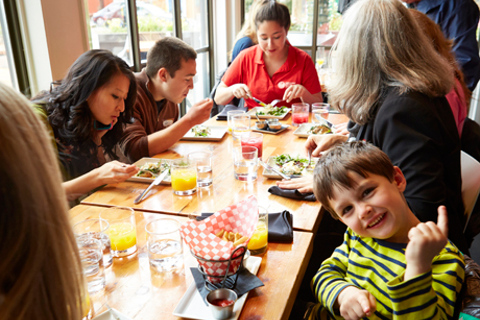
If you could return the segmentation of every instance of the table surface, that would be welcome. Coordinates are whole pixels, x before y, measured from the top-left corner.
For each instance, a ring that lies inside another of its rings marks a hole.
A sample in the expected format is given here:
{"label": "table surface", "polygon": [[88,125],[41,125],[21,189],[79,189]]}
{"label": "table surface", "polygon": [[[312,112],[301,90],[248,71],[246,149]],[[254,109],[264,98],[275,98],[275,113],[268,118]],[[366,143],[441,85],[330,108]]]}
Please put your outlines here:
{"label": "table surface", "polygon": [[[125,182],[107,185],[84,199],[81,204],[105,206],[124,206],[147,212],[163,213],[182,216],[197,215],[203,212],[214,212],[240,201],[251,195],[255,195],[260,205],[267,208],[268,212],[280,212],[288,209],[293,215],[293,226],[295,230],[316,232],[321,220],[320,206],[319,202],[298,201],[270,194],[267,190],[278,180],[268,178],[263,176],[263,168],[259,167],[257,180],[252,182],[244,182],[234,179],[232,153],[233,139],[227,132],[221,141],[179,141],[168,150],[154,157],[156,158],[169,159],[184,157],[189,153],[195,151],[208,150],[213,153],[213,185],[207,188],[199,188],[196,193],[191,196],[174,196],[170,185],[153,186],[142,202],[137,205],[133,204],[133,200],[141,194],[148,184],[136,182]],[[288,129],[276,135],[270,134],[263,134],[263,158],[265,162],[269,157],[286,153],[293,155],[305,156],[304,146],[306,139],[298,137],[292,133],[298,128],[291,126],[291,115],[288,115],[281,123],[290,125]],[[346,116],[331,113],[328,120],[335,124],[346,121]],[[208,126],[227,126],[227,121],[216,121],[215,117],[204,123]]]}
{"label": "table surface", "polygon": [[[152,319],[180,319],[171,314],[193,281],[189,268],[197,265],[195,260],[184,246],[185,267],[181,273],[172,275],[161,274],[150,268],[146,249],[145,226],[148,222],[158,218],[173,217],[165,214],[135,211],[137,230],[137,253],[121,259],[115,257],[113,265],[105,270],[107,284],[105,289],[91,296],[96,314],[107,310],[107,305],[134,319],[148,320]],[[293,244],[269,243],[267,252],[263,256],[259,271],[257,275],[265,285],[250,291],[241,313],[239,319],[288,319],[290,313],[302,279],[312,252],[312,246],[313,234],[308,232],[295,231]],[[103,207],[96,206],[78,205],[69,211],[72,224],[85,219],[98,217]],[[174,217],[179,221],[183,223],[189,220],[185,217]]]}

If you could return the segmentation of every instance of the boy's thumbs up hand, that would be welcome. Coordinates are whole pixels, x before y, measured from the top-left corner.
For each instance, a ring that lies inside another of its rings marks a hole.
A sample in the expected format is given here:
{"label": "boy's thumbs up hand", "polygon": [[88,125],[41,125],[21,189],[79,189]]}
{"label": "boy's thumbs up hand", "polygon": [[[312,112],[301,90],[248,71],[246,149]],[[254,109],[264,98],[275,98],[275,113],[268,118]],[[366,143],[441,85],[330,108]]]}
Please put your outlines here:
{"label": "boy's thumbs up hand", "polygon": [[430,270],[433,258],[444,248],[448,240],[448,221],[447,212],[445,206],[440,206],[438,209],[438,220],[436,224],[432,221],[421,223],[411,229],[408,234],[409,240],[405,253],[405,255],[407,262],[407,269],[405,273],[405,280],[426,272]]}

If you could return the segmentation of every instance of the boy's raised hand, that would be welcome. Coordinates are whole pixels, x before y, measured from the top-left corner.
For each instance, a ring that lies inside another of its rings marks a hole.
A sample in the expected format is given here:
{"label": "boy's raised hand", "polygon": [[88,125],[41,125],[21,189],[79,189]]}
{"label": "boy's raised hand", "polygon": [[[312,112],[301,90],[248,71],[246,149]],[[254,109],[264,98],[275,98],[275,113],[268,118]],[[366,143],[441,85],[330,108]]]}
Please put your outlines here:
{"label": "boy's raised hand", "polygon": [[369,291],[365,290],[361,290],[356,287],[352,286],[348,286],[339,293],[337,300],[341,316],[346,320],[357,320],[366,317],[371,316],[375,312],[376,308],[376,299]]}
{"label": "boy's raised hand", "polygon": [[420,223],[411,229],[408,234],[409,240],[405,253],[407,264],[404,279],[406,281],[416,276],[429,271],[431,268],[433,258],[444,248],[448,240],[448,220],[446,206],[440,206],[438,209],[438,217],[437,224],[431,221],[424,223]]}

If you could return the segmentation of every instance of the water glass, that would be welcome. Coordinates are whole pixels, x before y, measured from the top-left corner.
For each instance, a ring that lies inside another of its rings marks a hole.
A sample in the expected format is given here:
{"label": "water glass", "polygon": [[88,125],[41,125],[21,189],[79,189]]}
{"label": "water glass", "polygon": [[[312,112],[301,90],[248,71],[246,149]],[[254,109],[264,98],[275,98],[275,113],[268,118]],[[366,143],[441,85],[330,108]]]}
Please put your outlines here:
{"label": "water glass", "polygon": [[324,120],[327,120],[329,115],[330,105],[327,103],[313,103],[312,106],[312,123],[324,123]]}
{"label": "water glass", "polygon": [[242,136],[247,135],[250,131],[250,115],[246,114],[240,114],[232,116],[232,135],[234,139],[240,139]]}
{"label": "water glass", "polygon": [[309,104],[305,103],[294,103],[292,106],[292,125],[297,127],[301,124],[304,123],[308,123],[309,119]]}
{"label": "water glass", "polygon": [[183,270],[183,245],[180,233],[179,231],[180,225],[177,220],[169,218],[163,218],[154,220],[148,223],[145,228],[147,235],[147,248],[150,265],[152,268],[159,272],[179,272]]}
{"label": "water glass", "polygon": [[105,288],[106,282],[103,261],[102,242],[88,235],[82,235],[76,238],[78,248],[82,265],[83,272],[87,281],[87,286],[89,294],[95,293]]}
{"label": "water glass", "polygon": [[252,255],[256,255],[263,254],[267,250],[268,242],[268,212],[264,207],[259,206],[258,221],[254,232],[247,246],[248,249]]}
{"label": "water glass", "polygon": [[197,152],[193,152],[188,155],[188,160],[195,164],[196,168],[197,176],[197,187],[207,187],[211,186],[213,181],[212,168],[212,153],[205,151],[199,151]]}
{"label": "water glass", "polygon": [[262,158],[263,146],[263,134],[254,132],[249,132],[248,135],[245,135],[241,137],[241,147],[248,146],[256,147],[258,151],[258,158],[260,159]]}
{"label": "water glass", "polygon": [[97,219],[93,219],[88,219],[81,221],[77,223],[73,226],[73,231],[76,236],[87,235],[101,241],[103,246],[102,248],[103,254],[103,264],[105,268],[111,266],[113,259],[111,251],[111,244],[110,239],[106,232],[110,226],[106,220]]}
{"label": "water glass", "polygon": [[257,179],[258,169],[258,151],[256,147],[248,146],[235,146],[234,149],[234,175],[237,180],[244,181],[253,181]]}
{"label": "water glass", "polygon": [[227,112],[227,119],[228,131],[231,133],[233,129],[232,117],[236,115],[246,114],[247,113],[243,110],[232,110]]}
{"label": "water glass", "polygon": [[195,163],[190,161],[186,158],[180,158],[172,161],[171,166],[171,184],[174,194],[182,196],[186,195],[190,195],[196,192],[197,178],[197,171]]}
{"label": "water glass", "polygon": [[110,225],[106,232],[110,239],[113,257],[120,257],[127,256],[136,252],[137,250],[137,244],[136,227],[135,214],[133,209],[126,207],[111,207],[100,212],[100,218],[107,221]]}

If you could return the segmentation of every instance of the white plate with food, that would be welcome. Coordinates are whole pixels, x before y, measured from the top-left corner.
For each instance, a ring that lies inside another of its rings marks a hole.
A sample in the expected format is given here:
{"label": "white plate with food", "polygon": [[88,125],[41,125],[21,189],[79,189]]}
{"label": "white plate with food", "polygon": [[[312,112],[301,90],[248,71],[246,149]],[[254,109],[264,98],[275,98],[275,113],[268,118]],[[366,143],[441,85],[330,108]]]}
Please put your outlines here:
{"label": "white plate with food", "polygon": [[[313,169],[316,163],[317,159],[312,158],[310,166],[308,168],[308,159],[303,157],[297,156],[292,156],[288,154],[283,154],[276,156],[272,156],[268,158],[267,164],[279,170],[286,175],[293,178],[297,178],[313,174]],[[283,179],[280,175],[276,173],[272,170],[264,169],[263,172],[263,176],[274,179]]]}
{"label": "white plate with food", "polygon": [[307,138],[311,135],[331,134],[335,133],[335,129],[333,125],[331,126],[330,127],[328,123],[321,124],[317,123],[303,123],[295,130],[293,134],[299,137],[303,138]]}
{"label": "white plate with food", "polygon": [[117,310],[112,308],[94,317],[92,320],[133,320]]}
{"label": "white plate with food", "polygon": [[204,141],[220,141],[224,136],[227,131],[227,127],[223,126],[211,126],[197,125],[188,131],[180,140]]}
{"label": "white plate with food", "polygon": [[[160,174],[165,170],[170,170],[170,166],[171,160],[166,159],[150,158],[143,158],[134,163],[140,170],[135,176],[130,177],[127,181],[147,183],[152,183],[155,179]],[[171,185],[171,178],[169,173],[162,181],[161,184],[166,185]]]}
{"label": "white plate with food", "polygon": [[277,130],[274,130],[267,127],[266,129],[258,129],[257,127],[253,127],[252,130],[252,131],[262,133],[269,134],[273,134],[275,135],[280,133],[288,129],[289,127],[289,125],[281,125],[281,128]]}
{"label": "white plate with food", "polygon": [[[191,284],[173,312],[173,316],[195,319],[214,319],[211,312],[196,288],[195,282],[192,282]],[[253,274],[257,274],[262,260],[262,257],[250,256],[246,262],[246,268]],[[231,319],[238,319],[239,316],[249,293],[246,293],[235,302],[234,309],[234,315]]]}
{"label": "white plate with food", "polygon": [[251,115],[252,119],[255,118],[255,112],[259,118],[262,119],[267,119],[271,118],[284,119],[286,116],[291,110],[290,108],[284,106],[278,107],[266,106],[268,107],[256,107],[252,109],[247,113]]}

